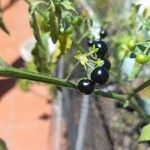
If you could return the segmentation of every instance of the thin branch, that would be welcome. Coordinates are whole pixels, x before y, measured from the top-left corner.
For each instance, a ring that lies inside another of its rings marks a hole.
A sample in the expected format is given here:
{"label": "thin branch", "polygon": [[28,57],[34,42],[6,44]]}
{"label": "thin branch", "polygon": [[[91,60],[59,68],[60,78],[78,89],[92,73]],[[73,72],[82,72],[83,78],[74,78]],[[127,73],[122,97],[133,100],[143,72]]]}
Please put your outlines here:
{"label": "thin branch", "polygon": [[146,81],[132,91],[128,96],[128,98],[130,98],[137,94],[137,93],[141,91],[145,88],[149,86],[150,86],[150,79]]}
{"label": "thin branch", "polygon": [[[26,79],[36,81],[47,83],[59,86],[64,87],[75,89],[77,89],[77,84],[73,83],[74,82],[67,81],[64,79],[62,79],[54,77],[44,74],[36,73],[28,71],[22,69],[18,69],[11,67],[0,67],[0,76],[8,77],[12,77],[17,78]],[[98,90],[95,90],[94,94],[97,95],[101,95],[101,96],[110,98],[119,100],[124,102],[127,98],[127,95],[120,94],[114,93],[109,92],[109,93]]]}
{"label": "thin branch", "polygon": [[140,116],[143,118],[146,123],[150,123],[150,117],[145,114],[145,113],[137,103],[135,99],[133,98],[129,100],[130,104],[130,105],[139,115]]}
{"label": "thin branch", "polygon": [[140,86],[135,89],[134,89],[133,93],[134,95],[139,92],[143,90],[145,88],[149,86],[150,86],[150,79],[146,81],[140,85]]}
{"label": "thin branch", "polygon": [[45,74],[35,73],[30,71],[26,71],[22,69],[21,71],[21,69],[17,69],[12,67],[0,67],[0,76],[9,77],[13,77],[18,78],[31,80],[36,81],[47,83],[54,84],[54,85],[66,87],[71,88],[77,89],[77,85],[73,83],[68,81],[67,83],[66,80],[61,79],[50,76]]}
{"label": "thin branch", "polygon": [[95,92],[95,95],[100,95],[104,97],[115,99],[122,101],[120,102],[125,102],[127,99],[127,95],[123,94],[118,94],[113,92],[109,92],[108,94],[108,92],[104,92],[99,90],[95,90],[94,94]]}
{"label": "thin branch", "polygon": [[68,81],[70,78],[72,74],[73,74],[79,63],[79,60],[74,66],[70,73],[67,75],[66,80]]}

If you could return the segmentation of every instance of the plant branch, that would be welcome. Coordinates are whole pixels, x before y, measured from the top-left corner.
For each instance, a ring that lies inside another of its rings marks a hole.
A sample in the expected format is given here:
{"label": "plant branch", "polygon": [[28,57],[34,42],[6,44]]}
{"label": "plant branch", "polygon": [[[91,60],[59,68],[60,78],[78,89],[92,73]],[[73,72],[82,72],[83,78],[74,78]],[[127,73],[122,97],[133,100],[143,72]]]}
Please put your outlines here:
{"label": "plant branch", "polygon": [[130,105],[137,113],[138,111],[139,116],[141,116],[144,120],[146,123],[150,123],[150,116],[149,118],[137,103],[135,99],[133,98],[131,99],[130,99],[129,103],[130,101]]}
{"label": "plant branch", "polygon": [[127,98],[129,102],[131,107],[138,112],[138,114],[146,121],[144,122],[150,123],[150,119],[141,108],[136,101],[136,99],[135,95],[142,90],[150,85],[150,80],[148,80],[146,81],[136,88],[137,89],[132,90],[132,92],[128,94],[128,97]]}
{"label": "plant branch", "polygon": [[108,94],[108,92],[104,92],[99,90],[96,90],[94,91],[95,95],[100,95],[104,97],[115,99],[120,100],[118,101],[125,102],[127,99],[127,95],[123,94],[118,94],[113,92],[109,92]]}
{"label": "plant branch", "polygon": [[13,77],[18,78],[31,80],[36,81],[47,83],[54,84],[54,85],[66,87],[71,88],[77,89],[77,85],[73,83],[68,81],[67,83],[66,80],[61,79],[57,78],[44,74],[36,73],[19,69],[18,69],[11,67],[0,67],[0,76],[9,77]]}
{"label": "plant branch", "polygon": [[146,81],[140,85],[140,86],[135,89],[134,88],[133,94],[135,94],[141,91],[145,88],[149,86],[150,86],[150,79]]}
{"label": "plant branch", "polygon": [[149,86],[150,86],[150,79],[146,81],[139,86],[131,92],[128,96],[128,98],[130,98],[135,95],[139,92],[141,91],[145,88]]}
{"label": "plant branch", "polygon": [[75,69],[76,69],[79,64],[79,60],[74,66],[70,73],[68,74],[65,80],[68,81],[73,73]]}
{"label": "plant branch", "polygon": [[[44,74],[36,73],[28,71],[22,69],[18,69],[11,67],[0,67],[0,76],[9,77],[13,77],[22,79],[26,79],[36,81],[47,83],[59,86],[64,87],[75,89],[77,89],[77,84],[73,83],[74,82],[67,81],[64,79],[62,79],[54,77]],[[104,97],[110,98],[122,101],[124,102],[127,98],[127,95],[124,95],[115,93],[99,91],[100,90],[95,90],[94,93],[96,95],[100,95]]]}

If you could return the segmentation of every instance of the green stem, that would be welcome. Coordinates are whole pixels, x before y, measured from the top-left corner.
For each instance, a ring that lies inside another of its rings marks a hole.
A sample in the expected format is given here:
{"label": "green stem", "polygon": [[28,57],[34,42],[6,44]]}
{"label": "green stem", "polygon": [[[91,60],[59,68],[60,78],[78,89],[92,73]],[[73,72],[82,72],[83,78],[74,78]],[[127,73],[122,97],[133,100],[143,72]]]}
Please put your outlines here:
{"label": "green stem", "polygon": [[136,43],[137,47],[139,45],[144,45],[146,43],[150,43],[149,41],[144,41],[146,42],[142,42]]}
{"label": "green stem", "polygon": [[125,102],[127,99],[127,95],[114,93],[115,92],[111,92],[107,93],[109,92],[105,92],[98,90],[96,90],[94,91],[95,95],[100,95],[104,97],[115,99],[120,100],[118,101]]}
{"label": "green stem", "polygon": [[149,86],[150,86],[150,79],[146,81],[139,86],[135,89],[129,94],[128,98],[130,98],[136,94],[141,91],[145,88]]}
{"label": "green stem", "polygon": [[77,67],[80,62],[78,61],[74,66],[70,73],[68,74],[65,80],[68,81],[70,78],[74,71]]}
{"label": "green stem", "polygon": [[139,116],[141,116],[144,120],[146,123],[150,123],[150,119],[140,107],[137,103],[135,99],[134,98],[130,99],[129,103],[130,101],[130,105],[137,113],[138,111]]}
{"label": "green stem", "polygon": [[148,55],[149,54],[150,44],[149,44],[146,49],[145,48],[144,54]]}
{"label": "green stem", "polygon": [[[64,79],[62,79],[58,78],[43,74],[37,73],[32,72],[21,69],[20,70],[12,67],[0,67],[0,76],[9,77],[13,77],[22,79],[26,79],[36,81],[52,84],[59,86],[64,87],[75,89],[77,89],[77,84],[73,83],[69,81],[67,81]],[[114,93],[109,92],[109,93],[97,90],[96,90],[93,92],[97,95],[100,95],[104,97],[112,98],[113,99],[117,99],[121,101],[125,101],[127,97],[126,95],[125,95]]]}
{"label": "green stem", "polygon": [[148,80],[143,83],[138,87],[134,90],[134,94],[139,92],[145,88],[149,86],[150,86],[150,79]]}
{"label": "green stem", "polygon": [[18,78],[31,80],[36,81],[47,83],[53,84],[59,86],[71,88],[77,89],[77,85],[73,83],[68,81],[67,83],[66,80],[53,77],[48,75],[37,73],[32,72],[23,70],[19,69],[21,70],[15,68],[9,67],[5,68],[4,66],[4,68],[0,68],[0,76],[9,77],[13,77]]}
{"label": "green stem", "polygon": [[82,37],[75,43],[80,44],[83,39],[89,35],[89,32],[86,32],[86,33],[82,35]]}
{"label": "green stem", "polygon": [[94,70],[94,67],[87,63],[85,64],[92,70]]}
{"label": "green stem", "polygon": [[133,98],[128,99],[127,95],[123,95],[114,93],[108,93],[101,91],[96,91],[94,92],[96,95],[100,95],[104,97],[111,98],[119,100],[124,103],[125,102],[128,100],[130,104],[130,105],[139,115],[140,116],[144,119],[145,122],[150,123],[150,119],[143,111]]}
{"label": "green stem", "polygon": [[140,107],[136,101],[134,96],[139,92],[150,85],[150,80],[148,80],[146,81],[136,88],[137,89],[132,90],[132,92],[128,94],[127,100],[128,99],[130,103],[130,105],[131,107],[138,112],[138,114],[146,121],[144,122],[150,123],[150,119]]}

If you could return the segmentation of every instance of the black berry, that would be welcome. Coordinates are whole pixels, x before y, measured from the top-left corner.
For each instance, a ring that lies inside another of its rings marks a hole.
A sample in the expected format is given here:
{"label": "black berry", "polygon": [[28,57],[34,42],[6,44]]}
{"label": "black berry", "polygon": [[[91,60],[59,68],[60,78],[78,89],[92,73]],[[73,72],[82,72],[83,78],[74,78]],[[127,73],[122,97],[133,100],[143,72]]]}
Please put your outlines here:
{"label": "black berry", "polygon": [[93,40],[89,39],[88,41],[88,45],[90,48],[93,44]]}
{"label": "black berry", "polygon": [[101,67],[105,67],[108,71],[111,69],[111,64],[108,59],[104,58],[102,59],[104,63],[103,64]]}
{"label": "black berry", "polygon": [[95,41],[89,38],[88,41],[88,46],[91,47],[93,46],[94,42]]}
{"label": "black berry", "polygon": [[100,32],[100,36],[101,38],[105,38],[107,35],[107,31],[103,29],[101,29]]}
{"label": "black berry", "polygon": [[91,94],[94,90],[95,84],[92,80],[88,79],[81,79],[78,84],[78,87],[79,91],[87,95]]}
{"label": "black berry", "polygon": [[98,49],[97,53],[96,53],[99,58],[101,58],[105,57],[108,51],[108,49],[107,44],[103,41],[95,41],[94,44],[95,48],[99,48]]}
{"label": "black berry", "polygon": [[96,68],[95,68],[91,74],[91,80],[92,80],[97,83],[101,85],[105,83],[106,83],[109,78],[109,74],[108,70],[104,67],[98,67]]}

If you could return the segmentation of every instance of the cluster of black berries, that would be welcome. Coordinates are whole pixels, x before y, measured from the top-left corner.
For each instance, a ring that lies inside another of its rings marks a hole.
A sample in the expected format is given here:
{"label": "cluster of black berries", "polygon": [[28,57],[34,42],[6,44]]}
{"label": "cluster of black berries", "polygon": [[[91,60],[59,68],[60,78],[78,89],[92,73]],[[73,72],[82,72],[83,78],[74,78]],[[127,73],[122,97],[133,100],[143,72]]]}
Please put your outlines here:
{"label": "cluster of black berries", "polygon": [[[109,78],[109,71],[111,67],[110,61],[105,58],[105,57],[108,51],[108,47],[106,43],[104,41],[100,40],[89,40],[88,43],[89,47],[93,47],[93,46],[99,50],[96,53],[97,58],[101,58],[102,61],[103,59],[103,63],[102,65],[97,67],[92,71],[91,75],[91,79],[81,79],[78,84],[78,87],[79,91],[87,95],[92,93],[93,92],[95,87],[95,83],[99,83],[97,84],[101,85],[105,83],[106,83]],[[107,33],[105,30],[101,30],[100,33],[100,35],[101,39],[106,37]]]}

